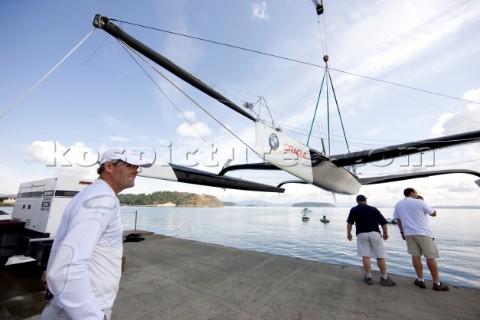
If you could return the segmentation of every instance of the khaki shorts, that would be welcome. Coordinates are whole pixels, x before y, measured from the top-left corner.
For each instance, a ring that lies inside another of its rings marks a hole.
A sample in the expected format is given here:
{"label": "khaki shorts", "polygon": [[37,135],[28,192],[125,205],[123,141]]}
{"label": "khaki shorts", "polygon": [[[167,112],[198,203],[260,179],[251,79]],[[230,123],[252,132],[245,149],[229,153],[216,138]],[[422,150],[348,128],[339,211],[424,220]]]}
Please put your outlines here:
{"label": "khaki shorts", "polygon": [[433,238],[425,236],[414,235],[410,236],[405,236],[407,244],[407,249],[409,254],[413,256],[423,256],[428,259],[440,258],[439,253]]}

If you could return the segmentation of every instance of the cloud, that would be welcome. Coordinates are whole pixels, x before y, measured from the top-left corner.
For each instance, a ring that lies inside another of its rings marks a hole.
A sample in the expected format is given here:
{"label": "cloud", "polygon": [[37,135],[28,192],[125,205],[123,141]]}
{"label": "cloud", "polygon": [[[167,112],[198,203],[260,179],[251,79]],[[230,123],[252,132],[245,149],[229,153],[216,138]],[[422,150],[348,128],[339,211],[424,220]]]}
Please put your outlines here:
{"label": "cloud", "polygon": [[[347,31],[347,44],[351,40],[352,47],[366,47],[360,45],[366,42],[376,44],[371,46],[371,52],[366,48],[363,55],[359,54],[360,62],[351,72],[365,75],[374,76],[388,71],[408,62],[414,57],[427,53],[435,46],[447,40],[460,30],[463,25],[472,19],[472,14],[464,8],[453,8],[449,6],[432,5],[428,1],[411,6],[406,5],[399,8],[397,3],[386,4],[381,10],[376,9],[369,13],[371,19],[365,20],[362,16],[359,20],[353,19],[356,26]],[[366,28],[371,29],[372,24],[387,26],[373,34],[358,34],[359,30]],[[455,9],[455,15],[450,11]],[[406,15],[409,19],[405,20]],[[392,39],[387,41],[384,39]]]}
{"label": "cloud", "polygon": [[189,120],[194,120],[196,119],[196,115],[194,111],[183,111],[185,112],[181,112],[183,113],[181,114],[176,115],[180,118],[185,118]]}
{"label": "cloud", "polygon": [[26,149],[25,157],[27,162],[40,164],[46,167],[54,170],[56,175],[63,176],[68,176],[85,177],[94,178],[99,158],[97,150],[88,147],[82,142],[77,142],[70,146],[64,146],[56,141],[33,141]]}
{"label": "cloud", "polygon": [[[176,63],[187,70],[189,69],[201,60],[204,54],[202,47],[184,37],[179,37],[175,35],[169,35],[166,41],[162,41],[163,48],[158,52],[164,52],[165,56],[174,58]],[[179,13],[171,23],[171,29],[179,33],[189,34],[193,34],[198,31],[194,29],[190,30],[190,26],[189,17],[185,14],[182,13],[186,10],[180,8],[175,12]],[[178,6],[182,6],[182,2],[178,2]]]}
{"label": "cloud", "polygon": [[[454,114],[452,113],[446,113],[440,116],[432,130],[432,133],[439,135],[443,135],[459,133],[459,129],[462,132],[473,131],[478,130],[480,119],[480,105],[475,103],[471,103]],[[464,99],[472,101],[480,101],[480,88],[470,90],[463,95]]]}
{"label": "cloud", "polygon": [[127,142],[132,140],[124,137],[116,136],[111,136],[110,135],[109,140],[117,142]]}
{"label": "cloud", "polygon": [[163,148],[168,148],[172,146],[173,144],[171,140],[165,139],[158,139],[157,141],[159,146]]}
{"label": "cloud", "polygon": [[135,126],[135,124],[131,121],[125,121],[121,120],[116,116],[109,114],[102,114],[102,120],[103,126],[114,133],[108,138],[114,142],[120,142],[122,143],[132,141],[147,141],[151,138],[145,134],[143,130]]}
{"label": "cloud", "polygon": [[34,141],[26,149],[26,158],[28,162],[37,162],[42,163],[48,166],[55,167],[55,166],[66,167],[76,165],[84,167],[92,166],[96,164],[99,158],[98,152],[92,148],[86,147],[83,142],[77,142],[70,146],[64,146],[56,141]]}
{"label": "cloud", "polygon": [[199,136],[203,137],[211,134],[211,130],[207,124],[203,122],[198,122],[198,123],[191,125],[187,123],[183,123],[177,127],[177,133],[181,136],[186,137],[199,138]]}
{"label": "cloud", "polygon": [[251,4],[252,8],[252,19],[264,20],[268,21],[269,20],[269,16],[266,12],[267,6],[265,1],[264,1],[260,3],[255,3]]}
{"label": "cloud", "polygon": [[478,89],[473,89],[468,91],[463,95],[463,99],[469,100],[478,103],[480,103],[480,88],[476,88]]}
{"label": "cloud", "polygon": [[447,113],[442,115],[438,118],[437,122],[432,129],[432,133],[439,136],[442,135],[444,135],[445,128],[444,127],[446,122],[453,117],[453,114],[449,113]]}

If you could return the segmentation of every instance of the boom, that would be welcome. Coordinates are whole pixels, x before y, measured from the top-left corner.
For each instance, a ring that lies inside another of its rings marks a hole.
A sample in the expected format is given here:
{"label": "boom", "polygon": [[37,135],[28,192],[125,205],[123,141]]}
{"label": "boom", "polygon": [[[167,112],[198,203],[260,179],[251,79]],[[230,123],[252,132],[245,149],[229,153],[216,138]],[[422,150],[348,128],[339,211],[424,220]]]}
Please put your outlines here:
{"label": "boom", "polygon": [[92,24],[97,28],[100,28],[114,37],[125,43],[132,48],[180,78],[194,87],[247,118],[255,122],[255,118],[233,102],[212,88],[196,77],[180,67],[165,57],[161,55],[152,49],[131,36],[125,32],[116,25],[107,17],[96,14]]}

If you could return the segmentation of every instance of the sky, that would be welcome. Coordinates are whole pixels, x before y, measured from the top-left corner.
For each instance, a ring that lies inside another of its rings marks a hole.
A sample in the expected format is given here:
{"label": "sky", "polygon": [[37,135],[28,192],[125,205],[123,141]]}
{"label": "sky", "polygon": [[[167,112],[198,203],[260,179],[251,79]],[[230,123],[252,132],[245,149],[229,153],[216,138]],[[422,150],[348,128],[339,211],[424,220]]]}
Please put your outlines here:
{"label": "sky", "polygon": [[[255,130],[253,122],[230,110],[159,67],[153,68],[132,54],[110,35],[91,24],[96,13],[111,18],[128,33],[198,77],[239,105],[252,102],[261,118],[282,127],[284,133],[317,150],[323,150],[321,136],[329,154],[340,154],[475,130],[480,128],[480,38],[480,7],[476,1],[412,0],[401,1],[361,0],[324,0],[325,13],[318,17],[312,0],[231,1],[207,0],[194,1],[60,0],[1,0],[0,5],[0,135],[0,194],[16,194],[20,183],[59,176],[96,179],[96,158],[105,148],[122,146],[154,151],[159,162],[170,162],[216,173],[231,158],[231,164],[253,163],[262,161],[248,148],[255,145]],[[430,205],[478,205],[480,190],[472,175],[454,174],[362,187],[360,192],[366,195],[372,205],[389,207],[402,198],[405,187],[417,188]],[[122,193],[147,193],[166,190],[214,195],[223,201],[239,202],[257,200],[279,204],[309,201],[326,202],[342,206],[355,205],[355,196],[336,195],[311,185],[286,185],[284,194],[228,190],[138,177],[135,187]],[[479,170],[480,144],[476,143],[385,163],[378,163],[357,167],[360,177],[423,170],[462,169]],[[294,177],[282,172],[237,171],[228,175],[274,185]],[[332,86],[323,86],[310,140],[308,136],[325,70],[324,55],[328,55]],[[191,38],[196,37],[230,45],[226,46]],[[160,73],[172,81],[184,94],[166,81]]]}

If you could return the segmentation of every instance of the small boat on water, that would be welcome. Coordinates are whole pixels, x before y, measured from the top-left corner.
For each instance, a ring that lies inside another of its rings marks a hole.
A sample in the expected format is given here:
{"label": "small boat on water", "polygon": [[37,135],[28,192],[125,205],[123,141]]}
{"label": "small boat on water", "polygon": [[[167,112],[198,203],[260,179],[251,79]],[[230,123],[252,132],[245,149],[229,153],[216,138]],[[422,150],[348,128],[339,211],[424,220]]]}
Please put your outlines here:
{"label": "small boat on water", "polygon": [[319,220],[323,223],[329,223],[330,222],[329,218],[328,220],[324,214],[323,218],[322,218]]}
{"label": "small boat on water", "polygon": [[308,208],[305,208],[301,211],[302,215],[302,221],[307,221],[311,218],[309,216],[312,211]]}
{"label": "small boat on water", "polygon": [[[2,210],[0,210],[0,221],[5,220],[9,220],[11,216],[10,213],[6,212]],[[2,238],[2,234],[0,232],[0,239]],[[1,239],[0,241],[1,243]]]}
{"label": "small boat on water", "polygon": [[394,218],[386,218],[388,224],[395,224],[395,225],[397,224],[397,220]]}

